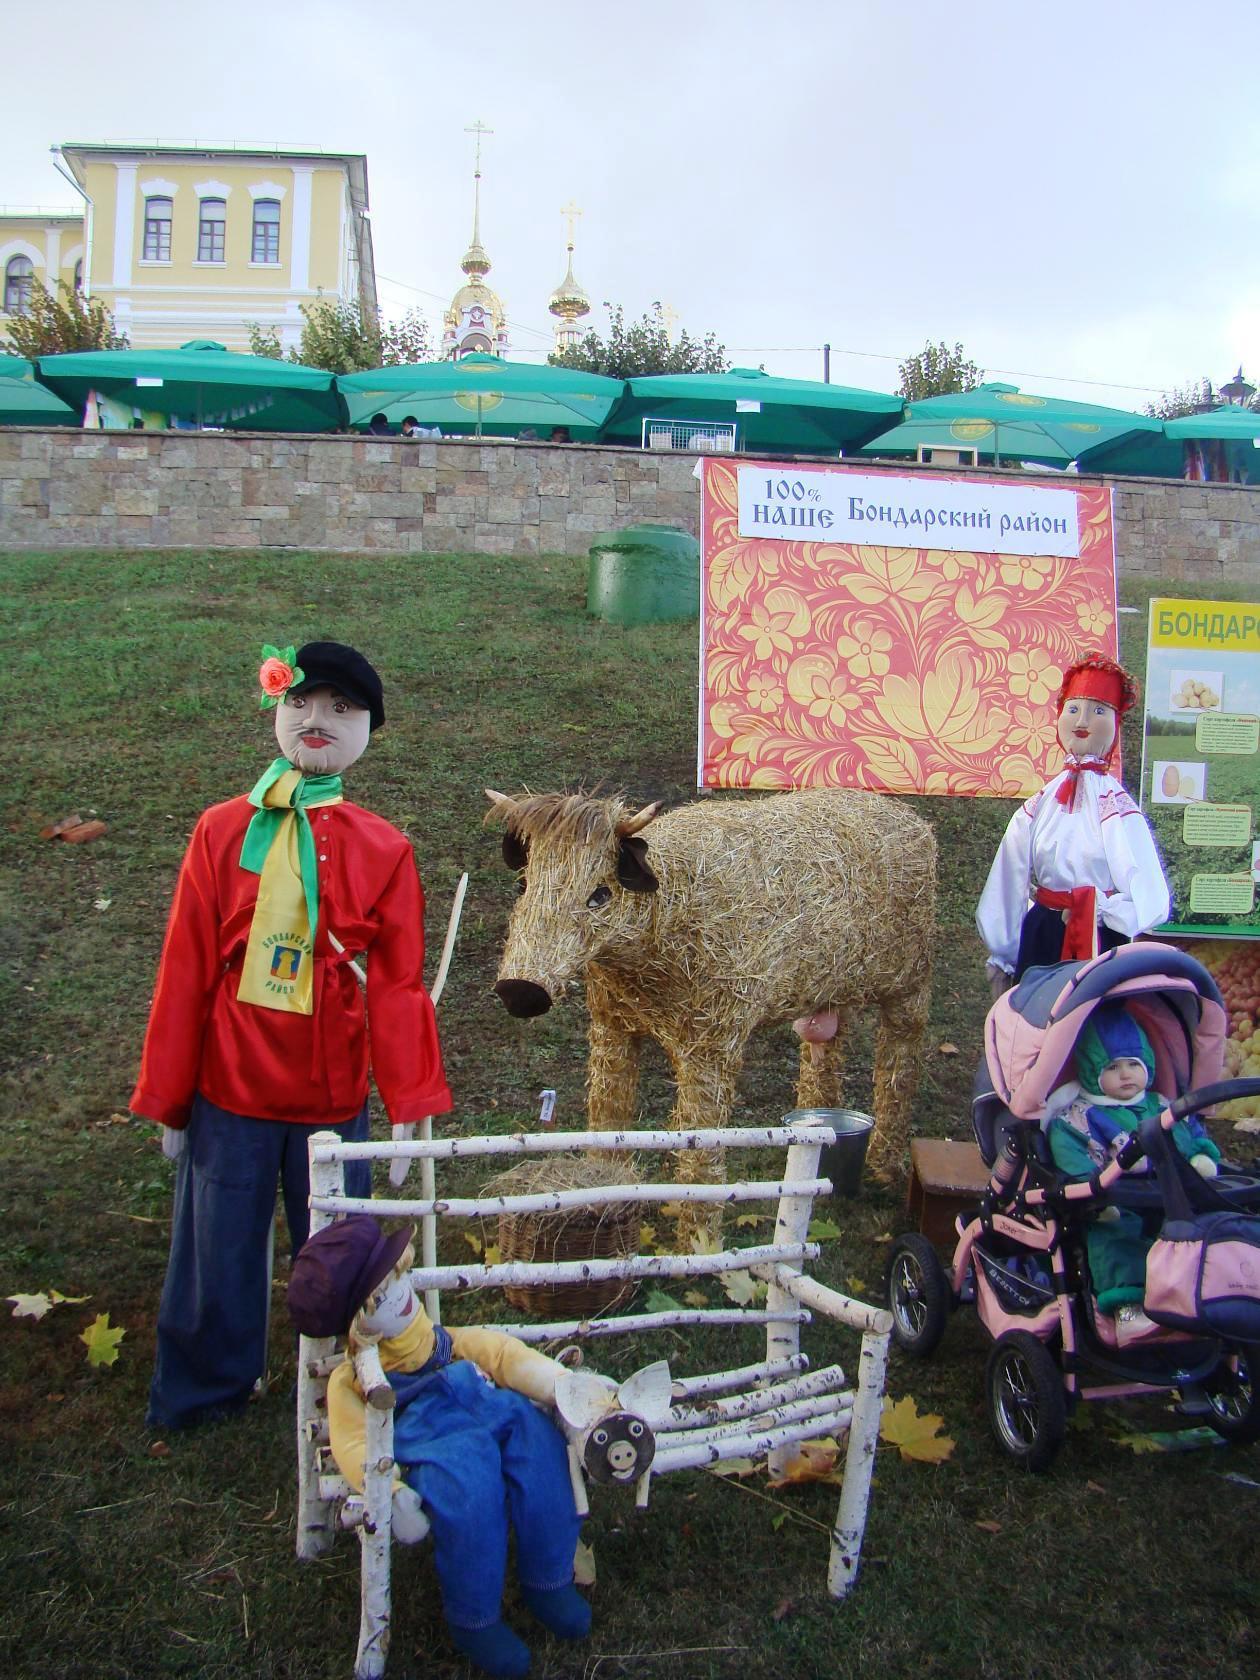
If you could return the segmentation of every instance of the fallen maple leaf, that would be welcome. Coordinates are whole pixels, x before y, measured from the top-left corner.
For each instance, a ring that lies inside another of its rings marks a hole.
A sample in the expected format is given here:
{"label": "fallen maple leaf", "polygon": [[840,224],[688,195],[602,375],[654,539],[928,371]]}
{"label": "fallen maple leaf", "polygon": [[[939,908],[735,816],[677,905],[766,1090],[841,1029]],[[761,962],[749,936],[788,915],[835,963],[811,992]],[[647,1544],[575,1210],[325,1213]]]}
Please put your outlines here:
{"label": "fallen maple leaf", "polygon": [[1085,1484],[1086,1490],[1094,1493],[1105,1494],[1106,1490],[1103,1486],[1092,1480],[1087,1480]]}
{"label": "fallen maple leaf", "polygon": [[954,1056],[959,1054],[958,1046],[946,1040],[938,1045],[938,1053],[947,1056]]}
{"label": "fallen maple leaf", "polygon": [[71,1297],[54,1288],[46,1292],[11,1295],[5,1298],[15,1303],[12,1316],[16,1318],[29,1317],[36,1321],[42,1319],[54,1306],[62,1304],[79,1304],[90,1299],[91,1296]]}
{"label": "fallen maple leaf", "polygon": [[698,1289],[688,1289],[682,1296],[683,1302],[694,1308],[705,1308],[708,1304],[708,1297]]}
{"label": "fallen maple leaf", "polygon": [[751,1274],[745,1270],[735,1270],[722,1275],[721,1284],[723,1291],[731,1301],[740,1306],[748,1306],[765,1297],[767,1290],[766,1284],[752,1278]]}
{"label": "fallen maple leaf", "polygon": [[733,1457],[711,1466],[712,1473],[718,1476],[743,1478],[755,1474],[759,1467],[757,1461],[747,1457]]}
{"label": "fallen maple leaf", "polygon": [[868,1286],[864,1279],[851,1274],[846,1280],[846,1284],[849,1290],[855,1295],[862,1295],[868,1293]]}
{"label": "fallen maple leaf", "polygon": [[574,1560],[574,1582],[580,1586],[595,1587],[597,1580],[597,1575],[594,1548],[578,1539]]}
{"label": "fallen maple leaf", "polygon": [[484,1263],[489,1266],[500,1264],[501,1252],[500,1245],[495,1243],[485,1245],[482,1256]]}
{"label": "fallen maple leaf", "polygon": [[667,1292],[655,1286],[647,1294],[645,1298],[645,1306],[649,1312],[677,1312],[680,1308],[680,1302]]}
{"label": "fallen maple leaf", "polygon": [[654,1244],[656,1236],[656,1227],[648,1224],[641,1224],[639,1228],[639,1247],[641,1251],[650,1250]]}
{"label": "fallen maple leaf", "polygon": [[798,1443],[792,1455],[787,1461],[779,1477],[769,1480],[767,1485],[775,1488],[812,1482],[843,1481],[843,1471],[838,1468],[841,1448],[834,1437],[829,1436],[814,1440]]}
{"label": "fallen maple leaf", "polygon": [[999,1522],[989,1519],[983,1519],[975,1521],[975,1526],[980,1529],[992,1534],[1000,1534],[1002,1531],[1002,1526]]}
{"label": "fallen maple leaf", "polygon": [[483,1240],[476,1232],[463,1230],[460,1234],[475,1254],[479,1255],[483,1254],[484,1244]]}
{"label": "fallen maple leaf", "polygon": [[721,1243],[719,1238],[706,1231],[702,1231],[694,1233],[690,1240],[690,1249],[692,1253],[699,1255],[709,1255],[721,1252]]}
{"label": "fallen maple leaf", "polygon": [[41,1292],[33,1294],[16,1293],[5,1298],[14,1303],[13,1317],[17,1318],[28,1317],[37,1321],[45,1315],[54,1304],[47,1294]]}
{"label": "fallen maple leaf", "polygon": [[775,1216],[768,1214],[759,1214],[747,1212],[735,1216],[734,1225],[738,1228],[754,1227],[768,1221]]}
{"label": "fallen maple leaf", "polygon": [[125,1327],[110,1327],[108,1312],[97,1315],[93,1323],[78,1337],[86,1345],[88,1362],[93,1366],[113,1366],[119,1355],[119,1344],[126,1334]]}
{"label": "fallen maple leaf", "polygon": [[809,1224],[807,1234],[808,1240],[820,1242],[838,1239],[842,1234],[841,1228],[832,1221],[822,1218],[814,1218]]}
{"label": "fallen maple leaf", "polygon": [[1113,1438],[1116,1444],[1128,1448],[1137,1455],[1161,1453],[1166,1450],[1165,1446],[1151,1434],[1136,1432],[1116,1434]]}
{"label": "fallen maple leaf", "polygon": [[943,1421],[939,1415],[919,1413],[912,1397],[906,1396],[894,1403],[886,1396],[880,1423],[880,1438],[888,1444],[897,1446],[903,1460],[938,1464],[951,1455],[956,1444],[950,1437],[939,1434]]}

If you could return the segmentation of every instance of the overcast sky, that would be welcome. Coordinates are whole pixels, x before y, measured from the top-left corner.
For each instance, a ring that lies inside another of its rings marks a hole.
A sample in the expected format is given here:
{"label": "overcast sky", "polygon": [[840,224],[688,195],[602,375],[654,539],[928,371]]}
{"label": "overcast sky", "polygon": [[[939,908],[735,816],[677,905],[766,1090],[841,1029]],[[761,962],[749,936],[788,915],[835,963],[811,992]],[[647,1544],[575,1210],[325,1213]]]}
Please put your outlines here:
{"label": "overcast sky", "polygon": [[694,334],[713,329],[736,364],[820,378],[822,342],[832,343],[832,380],[882,390],[896,387],[898,359],[930,339],[958,339],[989,374],[1033,390],[1140,408],[1155,391],[1205,376],[1224,382],[1239,364],[1260,384],[1260,3],[1218,0],[1200,11],[1180,0],[959,1],[791,0],[576,0],[568,5],[499,0],[388,5],[385,0],[219,0],[204,6],[161,0],[60,0],[56,7],[4,6],[0,203],[69,204],[72,194],[53,171],[47,148],[58,141],[115,139],[277,141],[367,153],[379,294],[387,314],[418,304],[436,323],[471,232],[472,121],[484,120],[482,234],[512,325],[513,353],[544,352],[550,339],[547,297],[564,272],[564,203],[581,205],[575,271],[595,303],[622,301],[633,315],[660,298]]}

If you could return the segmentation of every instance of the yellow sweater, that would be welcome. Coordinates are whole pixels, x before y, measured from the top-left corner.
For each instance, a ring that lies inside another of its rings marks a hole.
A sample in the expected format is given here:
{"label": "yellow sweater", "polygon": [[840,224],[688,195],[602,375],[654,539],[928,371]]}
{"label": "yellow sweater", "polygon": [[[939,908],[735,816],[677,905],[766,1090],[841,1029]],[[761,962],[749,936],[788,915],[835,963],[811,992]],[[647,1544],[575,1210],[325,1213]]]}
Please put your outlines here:
{"label": "yellow sweater", "polygon": [[[450,1329],[453,1359],[467,1359],[482,1369],[498,1386],[512,1389],[531,1399],[553,1404],[558,1363],[504,1333],[472,1326]],[[365,1404],[355,1384],[353,1365],[348,1356],[330,1377],[327,1397],[331,1448],[340,1472],[358,1493],[363,1491],[365,1456]],[[378,1349],[384,1371],[416,1371],[426,1364],[434,1351],[435,1337],[432,1323],[417,1300],[416,1320],[397,1336],[380,1341]]]}

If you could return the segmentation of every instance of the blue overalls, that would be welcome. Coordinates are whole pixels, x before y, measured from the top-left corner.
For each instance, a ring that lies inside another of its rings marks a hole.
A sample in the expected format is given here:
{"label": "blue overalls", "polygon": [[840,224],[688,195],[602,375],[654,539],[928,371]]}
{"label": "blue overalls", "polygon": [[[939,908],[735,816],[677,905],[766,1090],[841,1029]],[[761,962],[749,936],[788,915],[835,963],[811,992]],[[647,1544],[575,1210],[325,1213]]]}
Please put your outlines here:
{"label": "blue overalls", "polygon": [[435,1563],[447,1621],[454,1627],[480,1629],[500,1621],[510,1524],[517,1539],[517,1571],[521,1586],[546,1592],[570,1584],[580,1524],[573,1498],[564,1439],[552,1421],[524,1395],[495,1386],[470,1360],[451,1360],[451,1338],[441,1326],[435,1326],[436,1351],[420,1372],[387,1374],[397,1396],[394,1426],[394,1454],[403,1476],[419,1497],[431,1523]]}

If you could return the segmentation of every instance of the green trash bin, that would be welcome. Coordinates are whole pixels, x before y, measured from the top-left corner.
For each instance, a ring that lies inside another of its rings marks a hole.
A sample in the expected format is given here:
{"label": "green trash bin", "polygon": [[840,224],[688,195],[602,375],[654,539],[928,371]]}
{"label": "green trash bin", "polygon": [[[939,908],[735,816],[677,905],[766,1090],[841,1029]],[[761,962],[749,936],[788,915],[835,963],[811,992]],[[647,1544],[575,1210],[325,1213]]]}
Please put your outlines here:
{"label": "green trash bin", "polygon": [[606,622],[623,626],[696,618],[699,612],[699,542],[688,533],[667,525],[644,524],[597,536],[590,550],[587,610]]}

